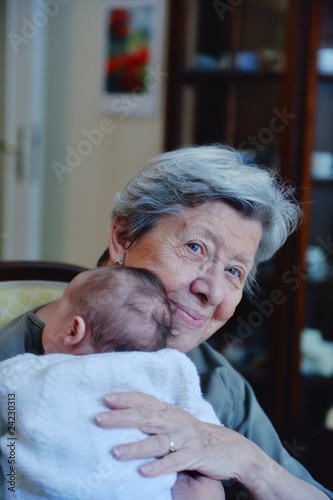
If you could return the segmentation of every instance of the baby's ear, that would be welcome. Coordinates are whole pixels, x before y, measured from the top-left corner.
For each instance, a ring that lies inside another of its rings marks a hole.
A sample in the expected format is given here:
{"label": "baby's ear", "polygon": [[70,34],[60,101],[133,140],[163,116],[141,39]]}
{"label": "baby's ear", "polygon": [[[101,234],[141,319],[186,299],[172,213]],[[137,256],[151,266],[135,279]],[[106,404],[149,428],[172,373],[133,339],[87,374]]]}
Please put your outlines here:
{"label": "baby's ear", "polygon": [[74,346],[83,340],[87,332],[87,326],[85,320],[80,316],[75,316],[71,322],[68,330],[64,339],[64,346]]}

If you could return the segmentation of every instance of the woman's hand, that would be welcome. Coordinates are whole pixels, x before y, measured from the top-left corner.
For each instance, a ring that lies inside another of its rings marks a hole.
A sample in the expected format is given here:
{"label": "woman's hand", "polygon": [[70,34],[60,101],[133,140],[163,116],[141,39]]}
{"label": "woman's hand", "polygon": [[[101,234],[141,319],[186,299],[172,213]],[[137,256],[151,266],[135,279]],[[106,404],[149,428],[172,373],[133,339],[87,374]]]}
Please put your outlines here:
{"label": "woman's hand", "polygon": [[[141,466],[140,471],[143,476],[152,477],[167,473],[187,470],[196,471],[215,480],[225,480],[229,479],[240,480],[241,475],[242,462],[248,463],[256,460],[255,452],[257,447],[247,439],[235,432],[222,426],[203,423],[185,411],[174,405],[164,403],[152,396],[143,393],[133,392],[110,394],[106,396],[106,403],[113,411],[100,413],[96,420],[99,426],[110,428],[138,428],[152,436],[141,441],[117,446],[113,449],[114,456],[120,460],[128,460],[143,458],[159,457],[159,459]],[[174,442],[175,452],[170,452],[170,440]]]}
{"label": "woman's hand", "polygon": [[173,500],[225,500],[225,493],[221,482],[198,474],[189,475],[189,474],[180,472],[177,476],[177,480],[172,490],[172,496]]}
{"label": "woman's hand", "polygon": [[[232,479],[243,485],[253,500],[266,500],[271,498],[275,500],[301,500],[308,498],[319,500],[329,498],[322,491],[290,474],[262,451],[257,445],[238,433],[225,427],[202,422],[177,406],[161,402],[153,396],[137,392],[107,394],[105,402],[113,411],[102,412],[96,418],[96,424],[106,428],[137,428],[151,436],[138,442],[115,446],[113,453],[117,459],[127,461],[133,459],[159,457],[159,458],[140,467],[139,472],[146,477],[153,477],[172,472],[189,471],[196,471],[200,474],[219,481]],[[171,440],[176,451],[170,452]]]}

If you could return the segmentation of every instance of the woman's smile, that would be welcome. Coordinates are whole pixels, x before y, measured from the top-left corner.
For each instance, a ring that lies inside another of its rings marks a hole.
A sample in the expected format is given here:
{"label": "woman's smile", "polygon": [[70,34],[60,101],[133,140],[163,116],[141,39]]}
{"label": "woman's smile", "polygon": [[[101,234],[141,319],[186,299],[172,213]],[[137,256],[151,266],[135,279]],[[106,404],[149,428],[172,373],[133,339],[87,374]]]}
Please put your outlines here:
{"label": "woman's smile", "polygon": [[193,310],[183,305],[177,304],[171,300],[172,308],[179,319],[185,323],[190,327],[198,329],[202,328],[208,320],[208,316],[204,316]]}

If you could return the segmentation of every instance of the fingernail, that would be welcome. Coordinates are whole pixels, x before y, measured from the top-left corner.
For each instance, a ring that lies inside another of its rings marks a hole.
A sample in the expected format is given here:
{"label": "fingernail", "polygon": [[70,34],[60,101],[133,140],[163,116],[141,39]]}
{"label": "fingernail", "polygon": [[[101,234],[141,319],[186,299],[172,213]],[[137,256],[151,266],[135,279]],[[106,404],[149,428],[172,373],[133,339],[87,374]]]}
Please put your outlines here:
{"label": "fingernail", "polygon": [[149,463],[145,464],[139,467],[139,472],[142,472],[144,474],[148,474],[150,473],[152,469]]}
{"label": "fingernail", "polygon": [[106,401],[111,403],[117,400],[118,398],[119,397],[115,394],[111,393],[112,394],[107,394],[105,397],[105,399]]}
{"label": "fingernail", "polygon": [[116,457],[114,458],[119,458],[121,455],[120,450],[117,448],[113,448],[112,450],[112,454]]}
{"label": "fingernail", "polygon": [[129,451],[126,447],[120,446],[121,447],[116,447],[112,449],[112,453],[115,458],[119,460],[124,460],[128,459],[129,455]]}
{"label": "fingernail", "polygon": [[96,423],[101,424],[103,424],[105,422],[106,418],[104,414],[103,413],[101,414],[96,415],[95,419]]}

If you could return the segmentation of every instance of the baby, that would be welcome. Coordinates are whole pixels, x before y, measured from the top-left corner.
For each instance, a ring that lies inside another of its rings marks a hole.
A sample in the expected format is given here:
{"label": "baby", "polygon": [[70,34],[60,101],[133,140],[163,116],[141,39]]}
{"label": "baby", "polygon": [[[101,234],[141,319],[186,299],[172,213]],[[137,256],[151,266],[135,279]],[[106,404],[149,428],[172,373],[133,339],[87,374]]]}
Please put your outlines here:
{"label": "baby", "polygon": [[[81,273],[67,287],[56,312],[43,330],[42,341],[46,356],[20,355],[0,363],[0,481],[0,498],[16,498],[15,493],[19,492],[25,500],[40,499],[66,499],[165,500],[172,500],[171,490],[176,480],[176,474],[169,474],[154,478],[144,478],[137,469],[148,460],[118,461],[111,455],[112,448],[118,444],[144,439],[148,436],[137,429],[103,429],[95,424],[95,415],[105,410],[104,395],[109,392],[142,391],[150,394],[165,402],[178,405],[202,421],[220,424],[212,408],[202,397],[197,372],[191,361],[183,354],[173,349],[163,349],[172,338],[170,305],[163,285],[155,275],[145,270],[116,266],[109,266]],[[12,414],[9,421],[9,403]]]}
{"label": "baby", "polygon": [[101,352],[124,351],[154,351],[166,347],[167,339],[173,336],[171,332],[171,312],[170,305],[166,292],[162,283],[156,275],[147,270],[123,266],[107,266],[84,272],[75,277],[67,287],[60,301],[57,311],[45,326],[42,336],[42,344],[46,354],[58,352],[80,355]]}

